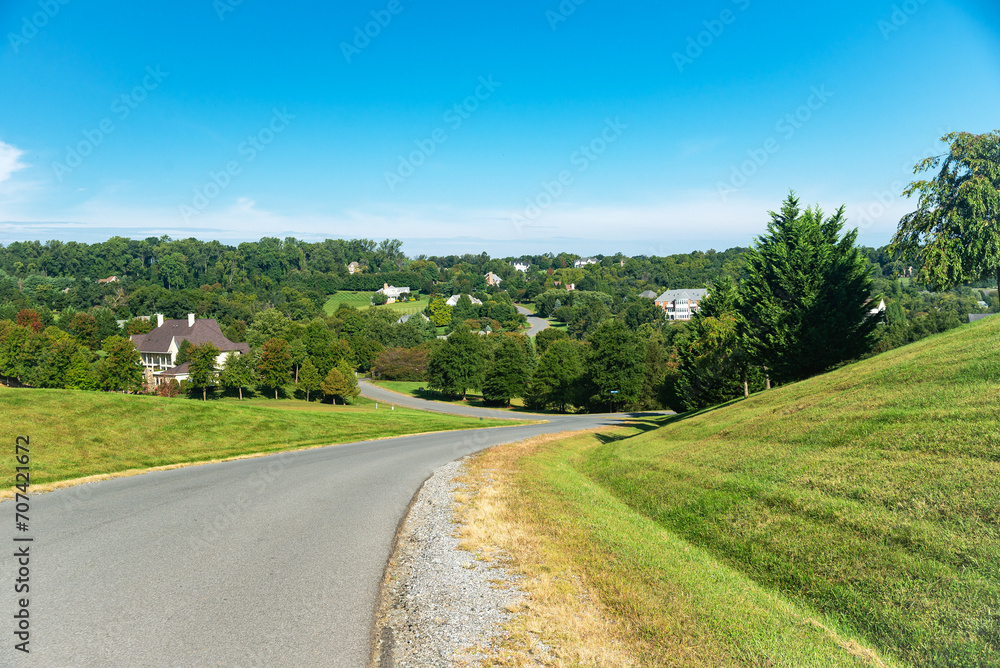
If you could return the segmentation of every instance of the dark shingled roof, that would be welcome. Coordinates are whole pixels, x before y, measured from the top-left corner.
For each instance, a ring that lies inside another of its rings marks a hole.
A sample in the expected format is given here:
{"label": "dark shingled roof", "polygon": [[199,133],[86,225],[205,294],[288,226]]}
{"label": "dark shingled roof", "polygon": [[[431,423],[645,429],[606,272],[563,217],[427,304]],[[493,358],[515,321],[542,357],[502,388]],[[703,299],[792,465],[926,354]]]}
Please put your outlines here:
{"label": "dark shingled roof", "polygon": [[140,352],[157,353],[168,353],[171,341],[176,338],[179,344],[181,340],[186,340],[195,345],[200,345],[204,343],[211,343],[222,352],[237,351],[243,354],[249,354],[249,343],[234,343],[224,336],[217,321],[213,319],[205,319],[195,320],[194,325],[190,327],[186,318],[175,320],[164,320],[163,325],[154,329],[147,334],[132,335],[131,339]]}
{"label": "dark shingled roof", "polygon": [[189,363],[185,363],[154,374],[158,376],[170,376],[189,375]]}

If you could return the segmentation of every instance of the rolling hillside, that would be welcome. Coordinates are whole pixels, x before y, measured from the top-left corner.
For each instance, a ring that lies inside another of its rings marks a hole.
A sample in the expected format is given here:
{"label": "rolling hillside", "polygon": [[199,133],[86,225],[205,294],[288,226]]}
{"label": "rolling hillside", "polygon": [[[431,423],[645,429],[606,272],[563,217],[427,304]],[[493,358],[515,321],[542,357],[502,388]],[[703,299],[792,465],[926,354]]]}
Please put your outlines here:
{"label": "rolling hillside", "polygon": [[[1000,346],[1000,315],[810,379],[695,414],[639,424],[636,432],[573,438],[528,449],[513,463],[505,518],[548,541],[547,553],[572,554],[572,572],[589,582],[645,665],[671,665],[685,655],[684,665],[839,665],[838,646],[846,662],[861,665],[1000,666]],[[824,639],[802,629],[830,630],[831,652],[820,655]],[[500,457],[484,454],[484,472],[504,466]]]}

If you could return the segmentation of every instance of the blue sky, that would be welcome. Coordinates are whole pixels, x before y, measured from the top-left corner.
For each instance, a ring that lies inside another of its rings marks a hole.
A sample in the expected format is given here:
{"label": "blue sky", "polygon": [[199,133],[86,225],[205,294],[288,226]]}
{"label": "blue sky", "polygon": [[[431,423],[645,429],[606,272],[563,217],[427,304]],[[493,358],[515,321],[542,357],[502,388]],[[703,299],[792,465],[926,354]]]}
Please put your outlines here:
{"label": "blue sky", "polygon": [[937,138],[949,131],[987,131],[1000,127],[1000,8],[984,0],[872,0],[817,4],[739,0],[687,3],[575,0],[501,3],[401,0],[326,3],[211,0],[129,3],[76,0],[7,0],[0,9],[0,244],[22,239],[100,240],[112,235],[194,237],[232,242],[267,236],[401,238],[408,254],[553,252],[663,254],[745,245],[764,230],[768,215],[792,188],[806,201],[831,210],[843,203],[866,245],[884,245],[912,203],[899,197],[917,160],[943,150]]}

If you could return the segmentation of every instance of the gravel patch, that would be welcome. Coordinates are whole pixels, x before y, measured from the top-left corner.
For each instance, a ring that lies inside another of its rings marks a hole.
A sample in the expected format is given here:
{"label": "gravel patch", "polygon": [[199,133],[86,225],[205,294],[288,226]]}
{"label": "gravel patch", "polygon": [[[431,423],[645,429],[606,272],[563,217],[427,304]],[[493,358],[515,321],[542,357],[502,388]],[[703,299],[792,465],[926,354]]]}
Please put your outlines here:
{"label": "gravel patch", "polygon": [[396,550],[387,567],[376,625],[374,665],[380,668],[421,668],[480,665],[477,647],[485,648],[502,632],[501,625],[515,616],[507,610],[514,610],[525,595],[515,587],[515,577],[503,569],[480,560],[468,551],[460,550],[457,535],[460,528],[454,516],[454,493],[459,484],[454,480],[466,471],[462,462],[452,462],[438,469],[424,484],[411,508],[398,537]]}

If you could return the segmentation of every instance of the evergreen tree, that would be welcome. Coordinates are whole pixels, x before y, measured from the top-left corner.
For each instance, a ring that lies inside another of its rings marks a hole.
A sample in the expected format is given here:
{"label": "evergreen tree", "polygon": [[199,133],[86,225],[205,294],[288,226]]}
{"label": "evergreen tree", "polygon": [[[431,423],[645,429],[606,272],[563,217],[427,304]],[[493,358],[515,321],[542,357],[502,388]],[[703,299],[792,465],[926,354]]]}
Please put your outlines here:
{"label": "evergreen tree", "polygon": [[524,396],[529,376],[529,361],[527,339],[521,334],[508,334],[502,336],[494,353],[492,362],[487,369],[482,386],[483,398],[489,402],[509,406],[511,398]]}
{"label": "evergreen tree", "polygon": [[307,357],[301,367],[299,378],[299,385],[306,393],[306,401],[308,402],[310,398],[310,393],[320,388],[321,380],[318,371],[313,363]]}
{"label": "evergreen tree", "polygon": [[278,389],[288,383],[291,367],[291,355],[288,342],[281,338],[272,338],[265,343],[258,364],[258,373],[262,384],[273,389],[275,399],[278,399]]}
{"label": "evergreen tree", "polygon": [[336,404],[336,397],[341,397],[346,404],[348,399],[356,396],[360,393],[354,372],[352,371],[346,361],[342,360],[335,368],[331,369],[321,385],[321,388],[325,395],[333,397]]}
{"label": "evergreen tree", "polygon": [[826,217],[819,208],[802,211],[797,198],[791,192],[779,212],[771,212],[767,234],[758,238],[746,256],[746,279],[742,287],[741,315],[747,326],[746,344],[749,356],[779,382],[795,381],[820,373],[871,350],[878,319],[869,317],[866,302],[872,289],[868,258],[855,246],[857,229],[841,235],[845,220],[843,206],[831,217]]}
{"label": "evergreen tree", "polygon": [[214,386],[218,379],[218,372],[216,366],[217,359],[220,353],[219,349],[211,343],[206,342],[191,349],[189,365],[189,377],[191,384],[195,387],[201,387],[203,400],[207,400],[207,387]]}

